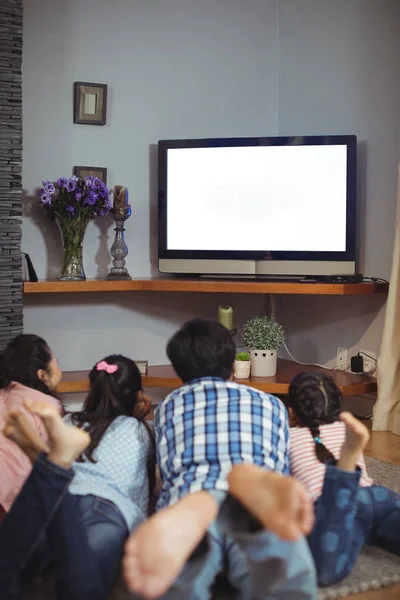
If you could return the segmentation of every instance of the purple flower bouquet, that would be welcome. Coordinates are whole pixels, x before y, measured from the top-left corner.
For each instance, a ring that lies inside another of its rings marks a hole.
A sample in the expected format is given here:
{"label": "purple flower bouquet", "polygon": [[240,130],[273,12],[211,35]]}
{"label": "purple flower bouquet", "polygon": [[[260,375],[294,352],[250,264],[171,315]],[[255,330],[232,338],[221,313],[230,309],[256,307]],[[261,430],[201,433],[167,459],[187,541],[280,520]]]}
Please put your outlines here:
{"label": "purple flower bouquet", "polygon": [[38,193],[42,205],[49,218],[57,221],[62,235],[64,248],[64,258],[62,271],[60,275],[60,280],[86,280],[82,260],[82,245],[88,223],[96,217],[105,215],[111,210],[110,194],[111,192],[99,178],[93,177],[79,178],[73,175],[70,179],[60,178],[54,183],[47,180],[42,182],[42,187]]}

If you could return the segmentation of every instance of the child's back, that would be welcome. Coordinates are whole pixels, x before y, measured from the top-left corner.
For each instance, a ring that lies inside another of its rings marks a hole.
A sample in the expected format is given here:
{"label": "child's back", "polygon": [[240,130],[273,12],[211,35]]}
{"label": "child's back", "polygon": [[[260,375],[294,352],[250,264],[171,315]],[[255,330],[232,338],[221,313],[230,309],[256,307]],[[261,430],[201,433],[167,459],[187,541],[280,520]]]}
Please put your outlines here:
{"label": "child's back", "polygon": [[[315,451],[315,441],[310,431],[307,427],[290,427],[290,450],[289,454],[290,472],[297,479],[306,487],[312,500],[314,501],[321,495],[326,469],[326,465],[320,462],[317,457]],[[337,421],[336,422],[319,426],[319,437],[322,443],[332,454],[337,461],[339,458],[341,449],[345,440],[346,427],[344,423]],[[358,461],[358,465],[362,471],[362,475],[360,481],[360,486],[368,486],[372,485],[373,481],[368,475],[363,454]]]}
{"label": "child's back", "polygon": [[68,489],[71,493],[77,495],[93,495],[114,503],[122,513],[130,530],[147,517],[149,494],[149,478],[148,467],[154,455],[153,444],[148,430],[144,424],[133,417],[119,416],[110,424],[93,454],[94,462],[88,460],[74,463],[75,476]]}
{"label": "child's back", "polygon": [[[339,389],[331,378],[325,374],[313,373],[302,373],[293,379],[289,390],[288,403],[291,424],[290,433],[290,451],[289,455],[290,473],[304,484],[314,502],[321,494],[326,471],[326,464],[338,460],[345,438],[345,424],[339,421],[341,406],[342,395]],[[360,486],[371,486],[373,482],[368,476],[364,458],[362,453],[357,461],[361,471]]]}
{"label": "child's back", "polygon": [[89,376],[91,388],[82,411],[67,415],[66,420],[90,433],[91,441],[80,461],[74,463],[75,476],[69,487],[70,493],[77,496],[94,496],[113,503],[123,516],[129,531],[147,517],[149,494],[149,487],[153,484],[155,459],[153,430],[149,423],[143,421],[150,409],[150,399],[143,394],[141,376],[137,367],[133,361],[121,355],[112,355],[96,364]]}
{"label": "child's back", "polygon": [[288,424],[286,410],[280,400],[257,390],[228,380],[231,376],[235,354],[235,347],[230,334],[225,328],[209,321],[195,320],[183,327],[168,343],[167,353],[177,373],[185,383],[182,387],[170,394],[156,410],[155,418],[157,449],[157,461],[161,471],[163,484],[157,508],[170,505],[189,492],[204,490],[228,491],[227,477],[234,464],[247,463],[284,473],[288,473]]}

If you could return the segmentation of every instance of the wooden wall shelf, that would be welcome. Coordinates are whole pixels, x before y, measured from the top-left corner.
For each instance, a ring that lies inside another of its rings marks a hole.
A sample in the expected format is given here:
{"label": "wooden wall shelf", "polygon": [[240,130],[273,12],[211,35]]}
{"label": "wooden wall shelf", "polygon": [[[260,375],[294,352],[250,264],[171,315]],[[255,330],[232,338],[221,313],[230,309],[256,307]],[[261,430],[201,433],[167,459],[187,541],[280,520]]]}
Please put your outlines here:
{"label": "wooden wall shelf", "polygon": [[[293,362],[285,360],[278,360],[278,372],[275,377],[267,378],[258,378],[252,377],[248,380],[238,380],[238,382],[272,394],[287,394],[291,380],[300,372],[325,372],[333,378],[341,390],[344,396],[357,395],[377,392],[377,381],[372,377],[325,369],[319,367],[298,365]],[[180,386],[181,382],[170,365],[164,366],[153,366],[149,367],[147,376],[143,376],[143,386],[148,387],[157,387],[175,389]],[[88,371],[73,371],[64,373],[63,379],[58,388],[58,393],[68,393],[87,392],[89,388]]]}
{"label": "wooden wall shelf", "polygon": [[160,278],[133,279],[128,281],[89,280],[81,282],[45,281],[24,283],[24,294],[84,293],[103,292],[118,292],[141,291],[214,293],[276,294],[307,295],[357,295],[388,294],[388,284],[370,282],[354,284],[305,283],[289,282],[276,282],[245,280],[164,278]]}
{"label": "wooden wall shelf", "polygon": [[[170,277],[158,277],[156,278],[134,279],[130,281],[91,280],[80,282],[68,282],[54,281],[26,282],[24,286],[24,294],[96,293],[105,292],[138,292],[142,291],[167,292],[267,294],[288,295],[328,295],[343,296],[387,294],[388,284],[371,282],[356,284],[300,283],[292,282],[272,282],[259,280],[174,278]],[[376,380],[370,377],[351,374],[345,372],[326,370],[315,367],[300,366],[290,361],[279,361],[277,375],[273,378],[251,378],[242,382],[260,390],[274,394],[287,394],[291,380],[297,373],[305,371],[325,371],[333,377],[345,396],[377,392]],[[180,386],[181,382],[174,372],[171,366],[155,366],[149,368],[148,373],[143,379],[144,386],[174,389]],[[86,392],[88,388],[88,371],[72,371],[66,372],[58,389],[58,393],[71,393]]]}

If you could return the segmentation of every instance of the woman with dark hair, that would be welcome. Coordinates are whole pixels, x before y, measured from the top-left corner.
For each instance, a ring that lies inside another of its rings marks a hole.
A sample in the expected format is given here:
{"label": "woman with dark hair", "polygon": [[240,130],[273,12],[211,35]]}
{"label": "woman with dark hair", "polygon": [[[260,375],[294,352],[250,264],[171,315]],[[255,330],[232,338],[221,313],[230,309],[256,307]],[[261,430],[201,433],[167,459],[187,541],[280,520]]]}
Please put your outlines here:
{"label": "woman with dark hair", "polygon": [[23,404],[24,400],[38,401],[57,406],[61,411],[61,406],[55,395],[55,390],[61,379],[62,375],[57,360],[46,342],[40,336],[24,334],[18,336],[8,344],[4,351],[0,356],[0,463],[1,467],[0,486],[0,504],[7,513],[31,470],[31,465],[27,457],[9,440],[2,433],[6,413],[11,410],[20,409],[43,440],[47,441],[47,433],[40,418],[26,410]]}
{"label": "woman with dark hair", "polygon": [[[150,398],[143,393],[141,375],[134,361],[120,355],[111,355],[97,363],[90,372],[90,390],[82,410],[66,416],[64,429],[53,409],[36,402],[26,404],[29,413],[42,417],[50,436],[49,450],[42,448],[23,421],[24,416],[18,411],[9,412],[5,433],[26,451],[27,444],[21,443],[21,431],[27,431],[27,440],[32,440],[34,469],[0,529],[0,598],[11,598],[16,590],[20,592],[27,578],[26,572],[33,576],[44,566],[35,553],[39,542],[45,537],[47,556],[51,556],[55,568],[57,596],[60,600],[102,600],[108,598],[117,577],[124,544],[129,534],[147,517],[149,494],[155,480],[155,443],[152,430],[145,420],[151,408]],[[70,435],[72,440],[79,432],[78,441],[83,440],[82,450],[73,463],[54,460],[58,450],[57,431],[62,433],[60,447],[68,447]],[[32,518],[28,519],[23,516],[28,513]]]}
{"label": "woman with dark hair", "polygon": [[348,412],[341,412],[342,395],[335,383],[327,374],[301,373],[293,380],[289,390],[288,407],[291,424],[289,461],[291,474],[305,485],[314,504],[315,512],[315,523],[308,540],[316,566],[319,585],[331,585],[340,581],[350,573],[364,545],[374,545],[400,556],[400,495],[385,487],[374,485],[367,473],[363,452],[369,438],[369,432],[361,422]]}

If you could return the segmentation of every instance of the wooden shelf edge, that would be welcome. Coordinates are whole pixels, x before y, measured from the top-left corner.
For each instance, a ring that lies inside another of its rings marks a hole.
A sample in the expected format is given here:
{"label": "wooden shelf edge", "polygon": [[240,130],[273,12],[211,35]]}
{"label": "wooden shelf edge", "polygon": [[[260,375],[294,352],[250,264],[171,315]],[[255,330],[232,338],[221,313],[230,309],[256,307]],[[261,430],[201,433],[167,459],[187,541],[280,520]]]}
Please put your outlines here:
{"label": "wooden shelf edge", "polygon": [[[290,382],[297,373],[306,371],[319,372],[325,372],[333,377],[344,396],[359,395],[377,392],[377,383],[375,379],[369,376],[351,374],[339,371],[334,371],[311,366],[307,367],[298,365],[290,361],[280,360],[278,364],[278,371],[276,376],[272,378],[252,378],[245,380],[237,380],[237,382],[271,394],[284,395],[288,393]],[[181,385],[181,381],[175,374],[170,365],[149,367],[148,374],[143,377],[143,386],[172,389],[176,389]],[[64,377],[57,390],[60,394],[67,393],[78,393],[87,392],[89,388],[88,371],[73,371],[64,373]]]}
{"label": "wooden shelf edge", "polygon": [[124,291],[139,291],[142,289],[141,280],[115,281],[103,280],[88,280],[86,281],[50,281],[28,282],[24,282],[24,294],[42,294],[65,293],[88,293],[101,292]]}
{"label": "wooden shelf edge", "polygon": [[169,292],[222,293],[269,294],[314,295],[358,295],[387,294],[389,285],[382,283],[368,282],[356,284],[304,283],[288,282],[273,282],[244,280],[224,280],[169,278],[156,277],[156,278],[133,279],[128,281],[92,280],[67,282],[61,281],[24,282],[24,294],[85,293],[108,292],[149,291]]}

